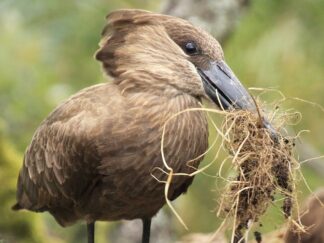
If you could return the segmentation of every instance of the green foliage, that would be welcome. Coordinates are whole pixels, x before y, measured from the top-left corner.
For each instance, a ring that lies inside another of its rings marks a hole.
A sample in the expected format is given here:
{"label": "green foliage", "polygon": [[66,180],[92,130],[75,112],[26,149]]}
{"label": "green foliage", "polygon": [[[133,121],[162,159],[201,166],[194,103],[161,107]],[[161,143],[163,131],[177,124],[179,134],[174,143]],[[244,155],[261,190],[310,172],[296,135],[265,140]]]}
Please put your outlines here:
{"label": "green foliage", "polygon": [[[323,54],[324,50],[323,46],[324,36],[323,31],[321,31],[324,20],[324,1],[318,1],[314,0],[310,1],[294,1],[290,0],[280,1],[270,1],[263,0],[259,1],[253,1],[249,13],[243,19],[238,29],[234,34],[233,38],[227,43],[225,50],[225,55],[228,61],[242,82],[254,87],[275,88],[280,90],[288,97],[296,97],[314,102],[320,104],[324,104],[324,97],[320,91],[324,89],[323,80],[324,72],[323,68],[324,62]],[[324,113],[319,109],[308,104],[297,101],[288,100],[279,108],[293,108],[301,112],[303,117],[302,121],[295,130],[308,129],[312,132],[302,137],[314,145],[319,149],[324,147],[324,141],[322,138],[322,124]]]}
{"label": "green foliage", "polygon": [[[96,0],[49,1],[39,0],[2,0],[0,4],[0,65],[0,90],[1,130],[0,137],[0,216],[0,237],[10,238],[10,242],[63,242],[64,238],[71,242],[84,242],[85,236],[84,225],[78,225],[64,229],[58,226],[52,217],[47,214],[43,215],[26,212],[14,212],[9,209],[15,203],[15,190],[16,180],[22,161],[22,155],[36,128],[44,117],[60,102],[80,89],[105,80],[98,65],[93,58],[100,36],[101,30],[105,23],[104,16],[113,9],[122,8],[135,8],[156,9],[160,1],[136,0],[112,1]],[[224,50],[227,61],[242,82],[250,86],[278,88],[288,96],[301,98],[324,104],[323,90],[324,64],[324,34],[323,30],[324,16],[324,0],[255,0],[243,18],[237,30],[226,45]],[[217,191],[214,178],[199,174],[187,195],[176,201],[181,215],[188,224],[191,231],[213,231],[219,223],[213,211],[216,207]],[[296,129],[309,129],[313,131],[304,137],[324,153],[324,144],[322,127],[324,113],[310,105],[295,101],[283,103],[282,108],[293,108],[303,113],[303,120]],[[323,179],[316,176],[308,167],[304,171],[312,189],[323,184]],[[100,224],[98,237],[104,241],[108,224]],[[280,226],[280,214],[274,220],[272,216],[265,220],[271,220],[271,225]],[[218,166],[214,166],[207,172],[212,175],[217,175]],[[211,160],[216,152],[214,149],[205,159],[205,163]],[[305,187],[301,187],[303,197],[309,193]],[[175,221],[180,233],[185,233],[179,224]],[[270,100],[275,97],[263,97]],[[220,160],[227,156],[221,155]]]}
{"label": "green foliage", "polygon": [[1,220],[0,221],[0,239],[2,238],[10,240],[10,242],[43,242],[44,238],[36,230],[42,228],[40,220],[36,216],[26,212],[17,213],[11,210],[11,207],[15,204],[16,184],[21,157],[20,155],[6,139],[5,139],[0,128],[0,180],[1,182],[0,199],[1,204],[0,209]]}

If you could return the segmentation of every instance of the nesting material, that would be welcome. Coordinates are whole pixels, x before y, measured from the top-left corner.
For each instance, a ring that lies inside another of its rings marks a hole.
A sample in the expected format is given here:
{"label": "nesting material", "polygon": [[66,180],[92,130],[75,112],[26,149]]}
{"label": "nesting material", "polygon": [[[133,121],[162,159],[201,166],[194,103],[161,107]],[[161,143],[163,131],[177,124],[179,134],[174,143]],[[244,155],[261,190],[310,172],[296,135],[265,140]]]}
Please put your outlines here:
{"label": "nesting material", "polygon": [[[251,224],[259,221],[260,216],[264,214],[270,204],[275,200],[275,196],[280,193],[283,198],[281,211],[287,219],[291,214],[292,207],[294,203],[295,171],[299,166],[297,161],[293,159],[292,151],[294,144],[293,138],[289,138],[282,136],[279,132],[275,134],[270,130],[264,127],[261,116],[257,114],[245,111],[235,111],[227,114],[223,127],[224,133],[228,139],[224,145],[233,157],[232,162],[236,175],[232,177],[227,185],[221,201],[220,212],[224,215],[229,215],[234,217],[234,221],[232,242],[244,242],[244,234]],[[262,237],[258,231],[254,233],[257,242],[261,242]],[[275,130],[279,130],[278,126]]]}

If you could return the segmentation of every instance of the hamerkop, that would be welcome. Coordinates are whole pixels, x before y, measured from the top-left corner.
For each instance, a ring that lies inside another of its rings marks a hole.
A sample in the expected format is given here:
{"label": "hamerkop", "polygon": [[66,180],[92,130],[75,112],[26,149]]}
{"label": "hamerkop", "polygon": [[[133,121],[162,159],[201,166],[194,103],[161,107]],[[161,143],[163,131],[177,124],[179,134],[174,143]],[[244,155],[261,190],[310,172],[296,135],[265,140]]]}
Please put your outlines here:
{"label": "hamerkop", "polygon": [[[68,226],[80,220],[85,220],[87,224],[89,243],[94,241],[94,221],[108,221],[139,218],[143,220],[143,242],[149,242],[151,219],[165,203],[164,186],[151,176],[154,167],[163,167],[160,145],[163,127],[167,119],[183,110],[201,107],[202,98],[210,99],[220,107],[225,108],[249,109],[254,106],[250,96],[224,61],[223,52],[218,42],[206,32],[179,18],[138,10],[118,10],[107,15],[107,24],[103,31],[99,49],[94,57],[102,63],[104,71],[111,77],[112,82],[95,85],[82,90],[57,107],[38,127],[25,154],[23,164],[19,174],[17,190],[17,202],[12,209],[25,209],[37,212],[49,211],[61,226]],[[203,111],[184,112],[171,120],[166,127],[163,147],[165,159],[175,172],[191,173],[201,160],[199,156],[206,151],[208,144],[208,130],[206,116]],[[186,176],[176,176],[172,181],[168,197],[173,200],[186,191],[194,178]],[[195,161],[188,165],[189,160]]]}

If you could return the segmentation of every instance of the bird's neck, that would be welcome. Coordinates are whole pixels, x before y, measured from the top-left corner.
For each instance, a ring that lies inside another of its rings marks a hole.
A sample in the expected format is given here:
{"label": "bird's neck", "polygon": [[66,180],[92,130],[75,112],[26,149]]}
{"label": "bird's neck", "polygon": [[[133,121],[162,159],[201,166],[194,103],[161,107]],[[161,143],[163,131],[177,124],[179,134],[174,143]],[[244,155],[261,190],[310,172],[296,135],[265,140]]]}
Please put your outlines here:
{"label": "bird's neck", "polygon": [[202,106],[200,99],[191,95],[185,93],[181,93],[170,88],[169,90],[152,91],[148,90],[137,92],[126,90],[122,94],[127,97],[130,103],[137,107],[141,107],[142,111],[143,112],[147,111],[148,112],[156,111],[171,115],[180,112],[187,110],[194,109],[200,109]]}
{"label": "bird's neck", "polygon": [[[190,95],[184,93],[171,97],[167,97],[157,96],[153,94],[144,92],[145,93],[137,93],[129,94],[128,101],[131,108],[130,112],[134,115],[134,119],[143,121],[152,128],[156,129],[156,131],[162,131],[163,127],[167,124],[168,130],[173,131],[169,137],[173,138],[175,133],[179,138],[181,137],[179,131],[185,131],[189,133],[207,133],[207,120],[205,112],[202,109],[202,105],[198,99]],[[156,133],[160,138],[160,132]],[[195,132],[191,130],[196,130]]]}
{"label": "bird's neck", "polygon": [[[127,96],[127,101],[130,107],[128,111],[132,116],[133,122],[143,125],[138,127],[140,127],[147,132],[146,139],[150,141],[154,141],[154,148],[150,147],[152,154],[160,152],[161,147],[160,143],[163,136],[163,146],[164,156],[169,166],[173,168],[175,172],[191,173],[193,168],[187,165],[188,160],[193,167],[197,167],[202,157],[201,155],[206,151],[208,144],[208,125],[205,112],[201,110],[201,103],[197,98],[185,93],[176,95],[172,97],[166,96],[158,96],[154,94],[146,92],[137,92],[129,93],[125,91],[124,95]],[[151,166],[157,166],[162,168],[162,162],[156,161]]]}

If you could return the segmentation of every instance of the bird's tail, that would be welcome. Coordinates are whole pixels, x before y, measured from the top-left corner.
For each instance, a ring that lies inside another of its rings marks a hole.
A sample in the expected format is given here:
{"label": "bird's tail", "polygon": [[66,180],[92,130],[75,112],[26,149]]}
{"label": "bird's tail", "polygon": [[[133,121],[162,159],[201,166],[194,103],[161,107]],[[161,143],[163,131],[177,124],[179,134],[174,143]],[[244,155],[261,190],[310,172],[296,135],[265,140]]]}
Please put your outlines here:
{"label": "bird's tail", "polygon": [[15,211],[17,211],[23,209],[23,208],[18,202],[12,206],[11,209]]}

